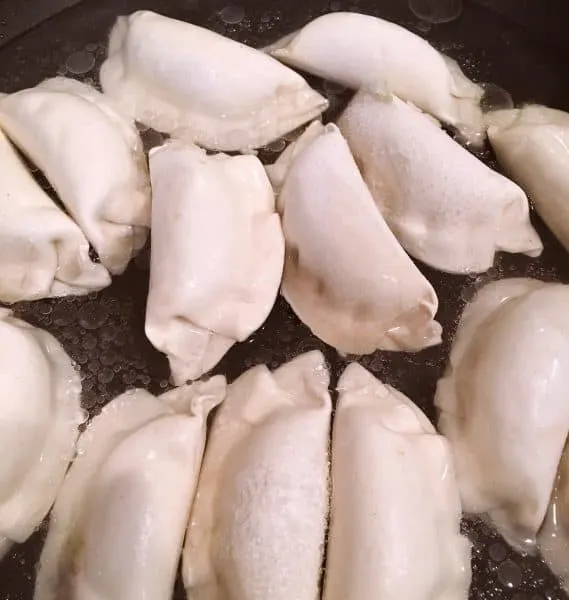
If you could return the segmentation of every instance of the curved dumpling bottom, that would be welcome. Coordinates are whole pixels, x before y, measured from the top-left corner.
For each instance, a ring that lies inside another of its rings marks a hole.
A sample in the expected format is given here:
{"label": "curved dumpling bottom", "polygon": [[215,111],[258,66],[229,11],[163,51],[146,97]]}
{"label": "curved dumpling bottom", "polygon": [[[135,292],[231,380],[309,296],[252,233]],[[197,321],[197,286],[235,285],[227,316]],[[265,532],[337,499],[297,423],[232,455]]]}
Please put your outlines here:
{"label": "curved dumpling bottom", "polygon": [[79,425],[86,419],[80,405],[81,384],[80,377],[61,345],[48,333],[13,317],[11,311],[0,308],[0,391],[3,401],[0,413],[0,537],[5,552],[10,542],[23,543],[41,523],[51,507],[69,464],[74,455]]}
{"label": "curved dumpling bottom", "polygon": [[569,593],[569,457],[568,446],[566,446],[558,468],[558,474],[556,484],[551,499],[550,505],[538,538],[539,546],[542,556],[550,568],[560,579],[565,591]]}
{"label": "curved dumpling bottom", "polygon": [[274,197],[269,181],[259,160],[253,156],[206,155],[205,151],[178,141],[171,141],[151,153],[150,164],[154,199],[150,283],[145,329],[148,337],[155,347],[167,354],[175,383],[180,384],[198,377],[212,368],[235,342],[244,340],[262,325],[273,306],[280,284],[284,258],[284,244],[279,217],[274,211]]}
{"label": "curved dumpling bottom", "polygon": [[519,109],[493,111],[486,115],[489,139],[499,162],[509,175],[528,193],[538,213],[565,248],[569,251],[569,204],[566,200],[569,195],[569,113],[541,106],[529,105]]}
{"label": "curved dumpling bottom", "polygon": [[[342,352],[358,354],[371,353],[377,349],[396,350],[417,350],[440,343],[441,328],[434,318],[439,303],[434,290],[410,260],[387,227],[359,173],[346,142],[334,124],[330,124],[317,131],[318,125],[309,128],[297,142],[303,148],[291,162],[289,153],[283,157],[281,167],[290,164],[277,202],[281,213],[286,249],[282,293],[300,319],[321,339]],[[309,144],[303,136],[310,136]]]}
{"label": "curved dumpling bottom", "polygon": [[13,544],[12,541],[7,538],[0,536],[0,561],[7,555],[11,548]]}
{"label": "curved dumpling bottom", "polygon": [[168,600],[171,596],[186,524],[194,494],[204,446],[207,413],[225,396],[225,380],[220,376],[207,381],[177,389],[157,398],[142,390],[130,391],[115,399],[91,422],[78,442],[78,456],[66,478],[54,508],[36,582],[35,600],[59,600],[63,598],[88,598],[92,600],[138,600],[142,598]]}
{"label": "curved dumpling bottom", "polygon": [[451,443],[463,509],[467,513],[486,513],[498,530],[513,547],[524,552],[535,552],[536,537],[545,515],[554,483],[557,467],[569,429],[569,407],[566,402],[567,376],[569,372],[569,324],[565,316],[569,293],[569,286],[522,278],[504,280],[485,285],[465,311],[452,348],[449,367],[437,387],[435,402],[440,410],[439,427]]}
{"label": "curved dumpling bottom", "polygon": [[384,385],[356,362],[346,368],[338,383],[339,397],[335,415],[332,448],[332,495],[324,600],[429,600],[435,598],[466,600],[470,581],[470,542],[460,534],[461,507],[454,475],[450,449],[444,437],[438,435],[424,414],[407,398],[391,387]]}
{"label": "curved dumpling bottom", "polygon": [[442,55],[425,40],[397,24],[371,16],[350,12],[335,12],[318,17],[300,29],[264,49],[272,56],[292,66],[356,90],[365,88],[375,92],[380,91],[392,93],[413,104],[459,130],[463,138],[476,145],[482,144],[484,139],[484,123],[480,106],[483,90],[467,78],[455,61]]}
{"label": "curved dumpling bottom", "polygon": [[346,139],[365,180],[388,225],[404,248],[414,257],[437,269],[453,273],[483,272],[492,267],[496,251],[521,252],[536,257],[542,252],[543,244],[530,223],[528,200],[521,188],[500,174],[492,170],[447,135],[433,119],[395,97],[361,91],[355,96],[337,123]]}
{"label": "curved dumpling bottom", "polygon": [[10,303],[27,300],[35,300],[50,297],[84,294],[102,289],[110,284],[110,276],[103,266],[92,262],[89,256],[89,244],[81,231],[66,214],[61,211],[33,179],[2,132],[0,130],[0,164],[3,176],[0,182],[0,301]]}
{"label": "curved dumpling bottom", "polygon": [[0,97],[0,125],[9,137],[43,172],[72,216],[96,250],[102,263],[113,274],[122,274],[130,260],[145,244],[150,218],[150,191],[146,162],[141,141],[134,124],[121,118],[102,94],[80,82],[68,83],[62,77],[44,82],[36,87]]}
{"label": "curved dumpling bottom", "polygon": [[328,496],[328,436],[330,423],[331,403],[328,391],[329,376],[321,352],[311,352],[300,356],[271,373],[262,365],[249,370],[229,386],[227,398],[213,420],[195,502],[191,515],[184,553],[183,574],[188,596],[197,600],[313,600],[318,597],[320,573],[322,565]]}
{"label": "curved dumpling bottom", "polygon": [[119,17],[110,35],[108,58],[101,68],[100,77],[104,91],[115,99],[127,114],[157,130],[213,150],[242,151],[266,145],[320,114],[328,105],[327,100],[310,88],[299,75],[262,53],[209,30],[148,11],[138,11],[127,17]]}

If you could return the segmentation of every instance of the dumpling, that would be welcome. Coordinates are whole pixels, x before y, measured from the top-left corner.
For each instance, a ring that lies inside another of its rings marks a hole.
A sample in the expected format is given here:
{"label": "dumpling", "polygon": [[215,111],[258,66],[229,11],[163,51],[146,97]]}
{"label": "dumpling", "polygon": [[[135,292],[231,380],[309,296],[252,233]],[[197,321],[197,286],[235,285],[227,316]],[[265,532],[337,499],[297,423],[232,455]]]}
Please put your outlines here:
{"label": "dumpling", "polygon": [[301,137],[296,143],[304,147],[291,162],[278,201],[285,236],[286,254],[282,293],[300,319],[322,340],[344,353],[367,354],[379,349],[392,350],[418,350],[441,342],[441,327],[433,318],[438,308],[438,300],[432,287],[410,260],[388,228],[358,171],[347,144],[334,124],[320,127],[319,135],[311,127],[303,135],[311,137],[310,144]]}
{"label": "dumpling", "polygon": [[80,403],[81,387],[80,376],[62,347],[50,334],[15,318],[9,310],[0,308],[0,396],[2,400],[0,411],[0,558],[5,554],[12,542],[22,543],[33,533],[50,510],[69,464],[74,455],[79,426],[85,419]]}
{"label": "dumpling", "polygon": [[205,151],[178,141],[172,141],[151,152],[150,165],[153,192],[152,239],[149,293],[146,316],[146,335],[155,347],[168,355],[174,381],[177,385],[198,377],[213,368],[236,341],[243,341],[263,324],[274,304],[280,284],[284,258],[284,243],[279,218],[274,209],[274,197],[270,183],[259,160],[253,156],[206,155]]}
{"label": "dumpling", "polygon": [[303,78],[263,53],[208,30],[147,11],[138,11],[127,17],[119,17],[110,35],[108,58],[101,68],[100,77],[104,91],[118,101],[127,114],[157,130],[213,150],[247,150],[265,145],[317,116],[327,107],[327,101],[307,85]]}
{"label": "dumpling", "polygon": [[379,381],[356,362],[347,367],[338,384],[339,398],[334,420],[332,451],[332,496],[324,600],[431,600],[437,598],[448,600],[467,600],[470,582],[470,544],[460,533],[461,508],[448,442],[435,431],[424,414],[405,396]]}
{"label": "dumpling", "polygon": [[434,120],[413,107],[392,96],[383,96],[362,91],[356,95],[338,122],[339,127],[348,142],[365,181],[385,219],[402,246],[414,257],[437,269],[452,273],[484,272],[493,266],[495,251],[522,252],[534,257],[539,255],[544,247],[530,223],[528,201],[523,191],[514,183],[491,169],[447,135]]}
{"label": "dumpling", "polygon": [[569,320],[566,315],[569,302],[569,286],[521,278],[503,280],[486,285],[465,310],[451,351],[449,368],[437,386],[435,403],[440,410],[439,428],[451,443],[463,509],[467,513],[485,513],[508,542],[519,551],[531,552],[535,550],[536,537],[546,513],[558,466],[569,430],[569,404],[566,397],[569,384]]}
{"label": "dumpling", "polygon": [[488,135],[499,162],[508,173],[529,195],[538,213],[563,245],[569,252],[569,114],[561,111],[541,106],[526,106],[520,109],[493,111],[486,116],[489,124]]}
{"label": "dumpling", "polygon": [[484,128],[480,102],[483,93],[482,88],[469,80],[462,72],[456,62],[441,54],[422,38],[395,24],[372,16],[349,12],[333,12],[319,17],[266,49],[273,56],[292,66],[356,90],[362,88],[393,93],[459,130],[470,142],[478,143],[482,141]]}
{"label": "dumpling", "polygon": [[103,95],[81,82],[59,78],[48,80],[36,87],[0,97],[0,125],[8,136],[41,170],[59,195],[60,199],[96,250],[103,265],[113,274],[122,274],[130,260],[145,243],[150,219],[150,191],[146,162],[141,141],[134,123],[120,117]]}
{"label": "dumpling", "polygon": [[65,480],[53,510],[46,542],[41,556],[34,600],[171,600],[186,525],[194,495],[205,442],[207,413],[225,398],[225,380],[221,376],[208,381],[177,389],[157,398],[142,390],[129,391],[112,401],[89,425],[78,441],[78,455]]}
{"label": "dumpling", "polygon": [[2,175],[0,182],[0,301],[7,303],[51,297],[84,294],[102,289],[110,284],[110,276],[103,266],[92,262],[89,256],[89,244],[76,224],[60,210],[34,180],[2,132],[0,130],[0,168]]}
{"label": "dumpling", "polygon": [[228,387],[228,395],[213,422],[184,549],[183,576],[189,599],[198,600],[315,600],[319,595],[328,502],[328,442],[332,403],[328,391],[329,376],[321,352],[311,352],[296,358],[271,374],[265,366],[254,367]]}
{"label": "dumpling", "polygon": [[538,538],[541,554],[553,572],[560,578],[565,591],[569,593],[569,453],[568,446],[566,446],[558,470],[558,474],[555,488],[551,498],[550,506]]}

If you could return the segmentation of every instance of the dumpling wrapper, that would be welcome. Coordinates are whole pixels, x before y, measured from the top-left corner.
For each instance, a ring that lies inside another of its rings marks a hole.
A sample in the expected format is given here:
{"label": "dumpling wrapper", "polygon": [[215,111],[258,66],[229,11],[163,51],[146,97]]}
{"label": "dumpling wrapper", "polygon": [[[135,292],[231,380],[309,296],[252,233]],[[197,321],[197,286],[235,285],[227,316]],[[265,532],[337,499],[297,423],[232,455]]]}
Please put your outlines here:
{"label": "dumpling wrapper", "polygon": [[521,252],[536,258],[544,247],[530,222],[528,200],[522,189],[502,175],[494,171],[448,136],[433,119],[397,98],[363,91],[355,96],[339,120],[338,125],[349,144],[355,159],[376,202],[390,228],[404,248],[414,257],[437,269],[452,273],[484,272],[493,266],[495,251]]}
{"label": "dumpling wrapper", "polygon": [[119,17],[110,35],[108,57],[99,74],[104,91],[118,101],[125,112],[154,129],[213,150],[242,151],[266,145],[320,114],[328,105],[327,100],[310,88],[301,76],[263,53],[206,29],[148,11],[138,11],[127,17]]}
{"label": "dumpling wrapper", "polygon": [[538,538],[539,545],[542,556],[554,574],[560,578],[562,586],[569,593],[569,453],[567,444],[558,468],[558,474],[556,484],[547,514]]}
{"label": "dumpling wrapper", "polygon": [[156,348],[168,355],[173,378],[177,385],[198,377],[213,368],[236,341],[243,341],[263,324],[274,304],[280,284],[284,259],[284,243],[279,217],[275,212],[273,191],[260,161],[253,156],[206,155],[205,151],[178,141],[171,141],[151,152],[150,165],[153,192],[152,243],[149,293],[146,316],[146,335]]}
{"label": "dumpling wrapper", "polygon": [[393,388],[383,384],[357,363],[347,366],[338,384],[339,398],[334,419],[332,450],[332,496],[324,600],[431,600],[437,598],[448,600],[467,600],[470,581],[470,542],[460,534],[461,507],[448,442],[438,434],[426,417],[409,399]]}
{"label": "dumpling wrapper", "polygon": [[[295,143],[304,148],[293,158],[294,150],[289,151],[282,159],[289,166],[278,200],[285,238],[286,254],[282,293],[300,319],[322,340],[344,353],[367,354],[379,349],[390,350],[418,350],[441,342],[441,326],[433,319],[438,307],[438,300],[432,287],[411,261],[388,228],[358,170],[346,142],[335,125],[313,124]],[[282,176],[277,163],[272,169],[272,176],[275,181]]]}
{"label": "dumpling wrapper", "polygon": [[328,501],[328,441],[331,413],[331,402],[328,390],[329,376],[321,352],[311,352],[296,358],[271,374],[264,365],[250,369],[229,387],[227,398],[213,421],[184,549],[183,576],[189,599],[196,600],[313,600],[319,597],[319,584],[322,565]]}
{"label": "dumpling wrapper", "polygon": [[50,198],[34,180],[4,134],[0,130],[0,167],[2,174],[0,181],[0,301],[7,303],[70,295],[80,295],[99,290],[109,285],[111,281],[108,273],[102,265],[93,263],[89,256],[89,244],[79,228]]}
{"label": "dumpling wrapper", "polygon": [[538,213],[565,248],[569,251],[569,113],[541,106],[526,106],[520,109],[502,110],[492,112],[486,115],[489,126],[488,133],[490,142],[499,162],[506,171],[528,194]]}
{"label": "dumpling wrapper", "polygon": [[24,543],[41,523],[52,506],[69,464],[74,455],[79,426],[86,419],[80,404],[81,380],[70,359],[56,339],[47,332],[13,317],[10,310],[0,308],[0,395],[2,402],[0,413],[0,558],[5,554],[12,542]]}
{"label": "dumpling wrapper", "polygon": [[545,516],[554,484],[557,468],[569,430],[569,404],[566,399],[569,382],[569,320],[566,315],[569,302],[569,286],[519,278],[494,282],[482,288],[464,313],[450,354],[450,364],[443,378],[438,382],[435,403],[440,410],[439,428],[451,443],[463,509],[467,513],[486,514],[509,544],[523,552],[535,552],[536,537]]}
{"label": "dumpling wrapper", "polygon": [[223,400],[225,393],[225,378],[217,377],[208,381],[176,389],[157,398],[143,390],[129,391],[110,402],[89,425],[78,441],[78,455],[63,484],[52,513],[48,534],[40,560],[34,600],[170,600],[172,594],[187,521],[195,492],[206,436],[206,419],[209,411]]}
{"label": "dumpling wrapper", "polygon": [[484,136],[484,124],[480,107],[483,90],[465,76],[456,62],[441,54],[425,40],[399,25],[372,16],[349,12],[335,12],[318,17],[300,29],[265,49],[272,56],[292,66],[355,90],[362,88],[392,93],[413,104],[459,130],[464,137],[474,144],[481,144]]}
{"label": "dumpling wrapper", "polygon": [[134,123],[121,117],[105,97],[94,89],[78,81],[58,77],[47,80],[36,87],[0,97],[0,125],[11,140],[44,174],[73,218],[97,251],[102,264],[113,274],[122,274],[130,260],[142,247],[146,241],[150,219],[150,190],[146,161],[141,140]]}

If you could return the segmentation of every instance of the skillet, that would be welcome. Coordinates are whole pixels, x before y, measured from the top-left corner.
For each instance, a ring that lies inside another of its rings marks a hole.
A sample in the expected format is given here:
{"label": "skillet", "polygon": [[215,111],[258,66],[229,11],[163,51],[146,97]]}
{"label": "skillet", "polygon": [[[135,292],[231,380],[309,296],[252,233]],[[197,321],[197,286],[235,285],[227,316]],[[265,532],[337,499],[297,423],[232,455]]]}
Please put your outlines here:
{"label": "skillet", "polygon": [[[457,60],[470,78],[492,84],[487,91],[491,102],[508,102],[508,92],[516,102],[538,102],[569,111],[569,39],[566,35],[569,6],[564,0],[464,0],[459,17],[451,22],[434,24],[417,18],[405,0],[240,0],[235,5],[226,0],[0,0],[0,92],[13,92],[57,73],[96,82],[98,68],[105,55],[106,36],[117,16],[141,9],[150,9],[212,29],[254,46],[262,47],[330,10],[352,10],[393,20],[428,39],[436,47]],[[57,299],[15,305],[16,315],[53,333],[81,368],[84,389],[83,402],[92,417],[112,397],[131,387],[145,387],[155,394],[169,388],[166,358],[152,348],[144,335],[144,314],[148,283],[148,248],[104,291],[81,298]],[[376,353],[359,361],[372,372],[410,397],[433,419],[435,414],[432,400],[437,379],[442,375],[457,322],[464,305],[484,282],[508,276],[527,276],[569,283],[569,256],[534,214],[535,225],[546,246],[540,259],[501,254],[490,272],[476,276],[452,276],[418,265],[434,286],[441,302],[437,318],[445,330],[443,345],[415,354]],[[516,554],[483,523],[466,519],[462,525],[474,544],[471,598],[482,600],[554,600],[566,598],[553,577],[539,559]],[[232,380],[249,367],[263,362],[274,368],[303,351],[322,349],[331,369],[333,386],[348,361],[311,335],[280,297],[265,326],[246,343],[234,346],[215,370]],[[35,570],[45,532],[45,524],[25,545],[15,547],[0,565],[0,600],[32,600]],[[351,95],[311,77],[309,83],[332,98],[328,118],[335,118]],[[144,134],[146,147],[156,145],[162,138],[150,130]],[[440,12],[444,6],[462,4],[457,0],[433,0]],[[484,150],[479,156],[497,168],[490,150]],[[178,582],[173,600],[184,600],[183,586]],[[264,161],[275,160],[275,152],[261,152]]]}

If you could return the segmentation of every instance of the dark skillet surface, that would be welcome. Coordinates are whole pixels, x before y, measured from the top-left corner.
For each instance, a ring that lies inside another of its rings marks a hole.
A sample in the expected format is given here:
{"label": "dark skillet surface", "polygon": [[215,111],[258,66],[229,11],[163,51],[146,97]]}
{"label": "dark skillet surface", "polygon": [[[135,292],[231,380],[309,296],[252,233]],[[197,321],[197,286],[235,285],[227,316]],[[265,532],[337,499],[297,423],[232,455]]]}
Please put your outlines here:
{"label": "dark skillet surface", "polygon": [[[60,72],[83,79],[96,79],[97,68],[78,74],[94,61],[98,66],[104,57],[107,32],[118,15],[146,8],[202,25],[255,46],[265,45],[331,9],[353,10],[394,20],[423,36],[441,50],[458,60],[468,75],[480,81],[491,82],[509,91],[517,102],[536,101],[569,111],[568,41],[563,36],[567,21],[562,2],[539,0],[509,2],[480,0],[466,4],[461,18],[451,23],[431,27],[417,20],[403,0],[354,0],[329,2],[322,0],[238,0],[245,16],[239,24],[227,25],[219,14],[228,1],[186,0],[0,0],[0,92],[12,92]],[[144,313],[148,282],[148,250],[133,262],[124,276],[114,279],[112,287],[87,297],[16,304],[16,315],[55,334],[82,370],[85,406],[93,416],[113,397],[130,387],[145,387],[158,394],[169,386],[166,359],[152,348],[144,335]],[[376,353],[359,361],[377,376],[409,396],[433,419],[433,395],[437,379],[442,375],[456,323],[465,304],[483,282],[506,276],[529,276],[569,283],[569,257],[534,214],[534,222],[545,243],[545,251],[539,259],[500,254],[493,269],[481,276],[450,276],[419,265],[437,291],[441,303],[438,318],[444,328],[443,345],[415,354]],[[465,528],[474,543],[472,599],[536,600],[565,598],[555,579],[537,559],[517,555],[482,523],[465,522]],[[318,340],[299,322],[283,300],[279,299],[265,326],[248,341],[233,348],[215,370],[232,380],[252,365],[265,363],[274,368],[301,352],[317,348],[326,353],[334,384],[348,361]],[[35,568],[45,533],[45,526],[25,544],[14,549],[0,565],[0,600],[32,600]],[[348,92],[332,95],[331,117],[336,115],[349,97]],[[161,139],[153,132],[145,133],[147,145],[154,145]],[[178,583],[174,600],[184,599],[183,587]],[[316,88],[323,89],[321,80],[309,79]],[[274,159],[275,153],[263,152],[263,159]],[[488,150],[482,156],[496,166]]]}

